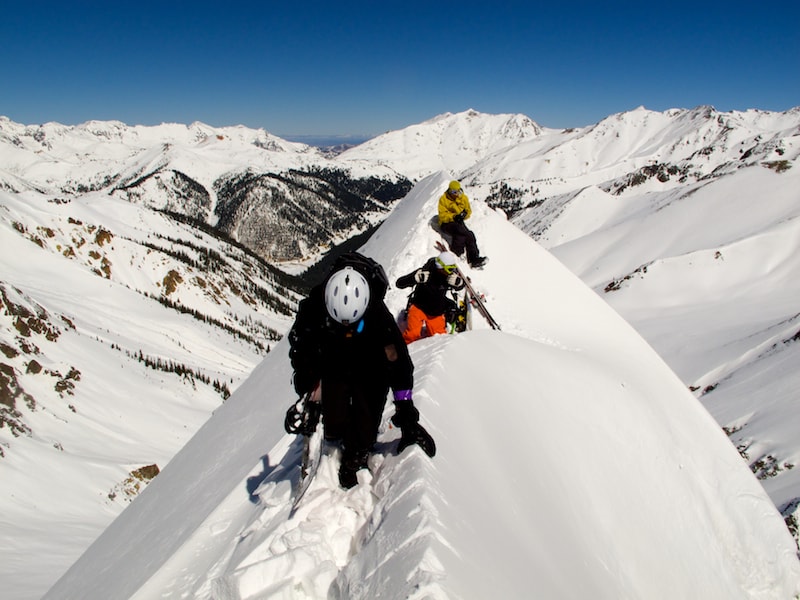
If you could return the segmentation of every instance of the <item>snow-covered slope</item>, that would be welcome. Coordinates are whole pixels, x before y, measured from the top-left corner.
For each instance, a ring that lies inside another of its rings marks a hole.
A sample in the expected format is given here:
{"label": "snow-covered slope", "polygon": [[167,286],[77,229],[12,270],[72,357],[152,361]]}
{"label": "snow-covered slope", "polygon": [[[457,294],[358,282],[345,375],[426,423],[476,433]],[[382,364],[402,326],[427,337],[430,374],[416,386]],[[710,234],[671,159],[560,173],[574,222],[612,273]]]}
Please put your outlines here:
{"label": "snow-covered slope", "polygon": [[[799,109],[776,113],[754,110],[726,113],[702,107],[655,112],[640,108],[579,129],[549,131],[521,115],[449,114],[378,138],[339,161],[257,130],[173,124],[142,128],[115,122],[90,122],[80,126],[20,125],[0,117],[0,297],[4,306],[0,319],[0,455],[0,577],[5,597],[36,599],[149,480],[148,464],[163,466],[262,357],[273,336],[284,331],[291,319],[268,304],[294,301],[294,296],[270,270],[233,245],[148,206],[201,215],[283,255],[282,268],[297,271],[316,261],[320,251],[386,216],[391,204],[351,206],[351,190],[336,189],[342,174],[365,178],[358,197],[383,196],[385,182],[420,177],[438,169],[463,180],[480,213],[484,201],[514,214],[513,222],[566,264],[642,334],[710,412],[757,476],[797,538],[800,498],[798,382],[797,251]],[[416,216],[408,216],[400,237],[414,248],[409,254],[382,233],[369,247],[402,272],[431,242],[414,238]],[[490,298],[509,277],[530,271],[525,252],[500,264],[490,247],[491,267],[477,276],[491,280]],[[334,169],[327,179],[308,172],[319,167]],[[318,227],[334,216],[339,223],[335,231]],[[283,175],[297,169],[307,172],[300,181]],[[275,217],[287,197],[291,214]],[[297,259],[285,263],[286,239]],[[406,301],[403,294],[391,299],[399,307]],[[58,502],[41,502],[57,492]]]}
{"label": "snow-covered slope", "polygon": [[713,414],[772,497],[797,539],[800,521],[800,437],[800,413],[797,408],[799,334],[797,220],[800,209],[800,166],[800,107],[780,113],[753,110],[722,113],[709,106],[656,112],[642,108],[611,116],[590,127],[566,130],[540,129],[509,144],[498,133],[496,145],[473,159],[442,163],[441,149],[464,158],[459,149],[470,148],[469,135],[478,138],[483,116],[471,112],[444,116],[429,125],[441,135],[409,153],[397,141],[409,138],[407,131],[390,133],[369,142],[377,156],[396,157],[389,164],[402,172],[407,157],[409,173],[419,173],[414,164],[448,165],[450,174],[464,183],[470,196],[509,211],[515,224],[559,258],[639,330]]}
{"label": "snow-covered slope", "polygon": [[488,115],[472,110],[456,114],[446,113],[425,122],[396,131],[389,132],[346,151],[339,156],[339,160],[345,164],[370,161],[377,165],[385,165],[403,174],[413,180],[418,180],[438,171],[461,172],[487,156],[516,145],[540,135],[543,129],[528,117],[518,114]]}
{"label": "snow-covered slope", "polygon": [[[326,459],[317,481],[294,517],[288,514],[298,455],[297,442],[282,432],[282,414],[293,400],[285,342],[281,342],[142,494],[111,525],[45,597],[194,598],[392,598],[581,597],[604,598],[791,598],[800,593],[800,569],[794,544],[774,506],[713,419],[641,337],[575,276],[497,213],[476,202],[474,226],[483,250],[492,258],[486,270],[472,273],[474,285],[483,290],[503,332],[478,325],[473,332],[424,340],[410,346],[416,367],[415,397],[425,423],[438,441],[439,453],[432,461],[415,448],[396,457],[393,428],[384,430],[370,476],[346,493],[335,485],[335,455]],[[394,278],[422,263],[431,254],[436,235],[427,225],[449,174],[435,174],[415,187],[364,249],[381,261]],[[404,306],[404,295],[393,289],[387,300],[395,311]]]}
{"label": "snow-covered slope", "polygon": [[240,382],[244,380],[290,324],[297,296],[263,264],[237,247],[146,208],[97,194],[61,204],[35,194],[13,195],[0,191],[0,399],[0,465],[2,469],[0,545],[3,549],[3,595],[10,598],[33,597],[44,592],[48,572],[67,567],[160,468],[164,466]]}
{"label": "snow-covered slope", "polygon": [[[695,139],[702,139],[706,149],[671,165],[688,174],[683,182],[665,169],[640,179],[618,178],[613,184],[587,185],[577,191],[547,198],[516,216],[514,222],[538,240],[633,325],[644,336],[708,408],[764,485],[797,537],[800,500],[800,462],[798,394],[800,387],[800,307],[800,162],[800,110],[777,114],[754,111],[725,115],[699,111],[678,115],[650,115],[635,127],[640,129],[655,121],[674,120],[672,128],[658,128],[659,160],[675,160],[677,148],[692,148]],[[616,185],[621,182],[639,181],[639,185]]]}
{"label": "snow-covered slope", "polygon": [[[296,168],[320,159],[318,150],[302,144],[289,142],[263,131],[242,127],[213,128],[202,123],[184,124],[164,124],[157,126],[132,126],[116,121],[92,121],[76,126],[67,126],[56,123],[33,125],[19,124],[0,116],[0,141],[4,142],[3,169],[41,186],[65,187],[70,181],[86,184],[94,178],[99,181],[103,178],[116,175],[121,165],[128,164],[131,158],[138,159],[143,172],[148,161],[152,165],[153,157],[166,155],[173,149],[176,169],[184,168],[193,175],[204,175],[210,183],[227,170],[249,163],[255,169],[279,169]],[[203,164],[191,166],[191,162],[203,159]],[[196,152],[182,153],[190,148]]]}
{"label": "snow-covered slope", "polygon": [[51,122],[43,125],[20,125],[0,116],[0,188],[13,193],[35,192],[65,201],[96,191],[157,210],[168,211],[213,226],[272,263],[303,262],[308,267],[333,245],[369,229],[387,213],[392,203],[410,189],[410,183],[374,161],[350,160],[345,168],[313,147],[286,141],[261,130],[238,127],[213,128],[198,122],[190,125],[129,126],[119,122],[90,122],[70,127]]}

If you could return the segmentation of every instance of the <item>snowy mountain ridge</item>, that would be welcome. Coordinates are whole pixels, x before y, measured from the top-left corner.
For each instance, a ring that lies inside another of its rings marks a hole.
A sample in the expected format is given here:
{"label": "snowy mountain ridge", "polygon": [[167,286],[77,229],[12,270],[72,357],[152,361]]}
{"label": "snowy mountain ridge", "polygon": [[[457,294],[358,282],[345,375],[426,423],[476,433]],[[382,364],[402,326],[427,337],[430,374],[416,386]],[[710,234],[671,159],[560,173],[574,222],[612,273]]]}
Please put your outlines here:
{"label": "snowy mountain ridge", "polygon": [[418,180],[440,170],[456,173],[461,172],[482,158],[540,135],[544,130],[527,116],[515,114],[488,115],[468,110],[457,114],[445,113],[425,122],[379,136],[343,153],[338,159],[348,164],[352,161],[368,160],[377,164],[386,165],[413,180]]}
{"label": "snowy mountain ridge", "polygon": [[68,127],[54,123],[27,127],[2,118],[0,122],[0,187],[12,193],[32,191],[69,200],[94,191],[159,210],[175,212],[213,227],[249,248],[264,259],[274,263],[314,262],[334,244],[371,229],[410,187],[410,182],[372,163],[351,161],[346,170],[313,147],[282,140],[262,130],[234,127],[212,128],[199,122],[191,125],[128,126],[118,122],[94,122]]}
{"label": "snowy mountain ridge", "polygon": [[474,111],[442,115],[422,124],[379,136],[344,153],[342,160],[370,157],[415,180],[439,170],[458,174],[479,191],[473,193],[482,198],[483,191],[504,182],[512,188],[533,182],[539,187],[538,198],[593,184],[601,184],[632,173],[643,166],[654,163],[692,161],[692,172],[705,176],[731,161],[766,159],[777,149],[774,159],[780,158],[783,138],[796,136],[800,127],[800,108],[778,113],[753,110],[722,113],[708,105],[692,109],[676,109],[660,112],[640,108],[610,116],[595,125],[562,130],[544,128],[522,115],[482,115]]}
{"label": "snowy mountain ridge", "polygon": [[[715,417],[770,494],[797,539],[800,501],[800,448],[795,440],[800,421],[796,405],[800,376],[793,366],[800,357],[800,317],[796,300],[800,295],[800,171],[797,167],[800,143],[797,109],[779,115],[757,111],[721,116],[704,107],[682,115],[681,130],[656,127],[658,143],[650,145],[666,149],[657,165],[642,167],[633,174],[600,184],[591,184],[536,202],[514,214],[512,221],[542,244],[630,322],[648,340]],[[666,117],[655,115],[649,121],[663,121]]]}
{"label": "snowy mountain ridge", "polygon": [[[11,598],[42,583],[32,576],[35,565],[74,560],[75,548],[88,545],[101,529],[123,509],[247,375],[287,330],[299,296],[292,280],[237,245],[167,215],[131,203],[90,194],[69,201],[0,191],[2,250],[0,261],[0,364],[0,459],[3,483],[0,536],[9,561],[2,578]],[[58,533],[44,540],[34,533],[49,521]],[[57,489],[58,502],[45,509],[40,502]]]}
{"label": "snowy mountain ridge", "polygon": [[[145,484],[132,475],[148,464],[163,465],[261,360],[274,332],[284,333],[291,317],[270,307],[273,301],[291,306],[298,297],[294,284],[247,253],[236,241],[254,250],[263,239],[300,238],[273,213],[290,197],[299,208],[322,204],[311,220],[315,228],[337,213],[340,224],[296,245],[297,259],[277,261],[285,271],[296,272],[331,245],[386,218],[394,201],[374,199],[383,182],[417,178],[430,167],[463,180],[479,214],[486,205],[504,209],[514,223],[551,251],[638,329],[703,402],[760,479],[795,535],[800,496],[800,449],[796,442],[796,332],[798,187],[796,161],[800,111],[724,113],[701,107],[656,113],[642,109],[614,115],[592,127],[564,131],[524,126],[528,118],[467,112],[441,115],[413,132],[391,132],[371,141],[378,159],[346,157],[318,164],[315,149],[278,141],[271,151],[271,135],[246,128],[210,128],[201,124],[134,127],[92,121],[84,127],[20,126],[0,117],[0,198],[4,255],[0,276],[5,291],[2,330],[3,365],[13,373],[2,410],[13,397],[13,421],[31,429],[15,438],[12,426],[0,428],[4,493],[2,497],[3,581],[21,597],[39,597],[46,583],[37,573],[63,571]],[[345,195],[335,182],[346,171],[354,182],[377,174],[377,187],[354,188],[370,211],[354,210],[357,222],[333,207]],[[56,486],[62,502],[43,511],[37,500]],[[192,220],[198,215],[231,237],[209,235]],[[273,225],[270,231],[248,228],[239,213]],[[327,180],[308,174],[321,166],[338,174]],[[511,278],[521,266],[513,258],[503,267]],[[304,198],[302,189],[327,189],[324,205],[317,192]],[[56,343],[47,339],[47,323],[59,329]],[[37,531],[59,530],[60,534],[44,542]],[[450,162],[447,147],[467,148]],[[214,181],[229,187],[223,204]],[[391,140],[408,138],[414,153]],[[473,141],[489,130],[485,149]],[[428,247],[414,247],[414,256],[426,254]],[[400,236],[416,229],[412,219]],[[411,145],[418,136],[431,143]],[[284,176],[302,170],[302,179]]]}
{"label": "snowy mountain ridge", "polygon": [[[638,334],[572,274],[498,214],[480,207],[475,229],[495,260],[484,271],[472,273],[474,285],[485,286],[503,333],[477,323],[475,331],[421,341],[410,346],[416,367],[415,400],[440,449],[432,461],[415,448],[396,455],[396,430],[384,430],[369,474],[363,472],[359,486],[346,492],[337,487],[335,454],[325,459],[316,483],[295,515],[290,515],[291,488],[297,477],[298,444],[282,430],[282,413],[293,400],[285,341],[275,350],[139,497],[44,596],[48,599],[110,595],[115,597],[272,598],[407,598],[417,595],[434,598],[528,597],[659,598],[785,598],[800,594],[800,568],[794,544],[774,507],[711,417]],[[386,265],[392,280],[425,260],[438,236],[427,224],[447,176],[439,173],[421,182],[397,208],[363,249]],[[501,265],[516,259],[535,268],[510,279]],[[395,289],[387,300],[395,312],[403,306],[405,296]]]}

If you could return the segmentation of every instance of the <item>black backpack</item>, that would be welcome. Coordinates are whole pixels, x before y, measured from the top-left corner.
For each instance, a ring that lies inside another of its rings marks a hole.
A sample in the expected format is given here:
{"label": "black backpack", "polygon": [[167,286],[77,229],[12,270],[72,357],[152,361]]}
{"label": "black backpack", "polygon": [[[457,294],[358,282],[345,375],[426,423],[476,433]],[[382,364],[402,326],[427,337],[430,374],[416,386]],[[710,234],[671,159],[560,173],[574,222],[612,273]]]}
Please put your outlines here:
{"label": "black backpack", "polygon": [[365,277],[370,287],[371,299],[383,299],[389,286],[389,281],[385,271],[382,265],[373,259],[357,252],[348,252],[337,258],[331,271],[333,273],[345,267],[350,266],[356,270]]}

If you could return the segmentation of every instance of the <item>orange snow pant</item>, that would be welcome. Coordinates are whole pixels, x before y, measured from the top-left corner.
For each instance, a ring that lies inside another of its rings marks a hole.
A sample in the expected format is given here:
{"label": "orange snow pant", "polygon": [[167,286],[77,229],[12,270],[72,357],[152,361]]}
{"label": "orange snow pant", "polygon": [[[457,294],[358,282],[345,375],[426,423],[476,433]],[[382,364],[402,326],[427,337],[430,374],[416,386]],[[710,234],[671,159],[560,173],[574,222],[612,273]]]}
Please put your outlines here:
{"label": "orange snow pant", "polygon": [[403,335],[404,340],[408,344],[419,339],[437,334],[447,334],[446,320],[444,315],[433,316],[429,316],[416,306],[412,304],[408,306],[407,315],[407,323]]}

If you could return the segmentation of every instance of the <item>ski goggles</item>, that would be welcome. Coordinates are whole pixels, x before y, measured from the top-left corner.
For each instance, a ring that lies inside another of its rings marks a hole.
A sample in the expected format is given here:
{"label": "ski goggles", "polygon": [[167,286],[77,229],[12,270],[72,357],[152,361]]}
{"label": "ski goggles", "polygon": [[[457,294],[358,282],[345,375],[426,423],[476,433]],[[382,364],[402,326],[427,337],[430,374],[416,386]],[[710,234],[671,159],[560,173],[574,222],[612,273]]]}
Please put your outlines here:
{"label": "ski goggles", "polygon": [[443,262],[437,257],[436,261],[439,269],[443,270],[448,275],[456,272],[458,268],[457,265],[453,264],[448,265]]}
{"label": "ski goggles", "polygon": [[447,195],[451,197],[455,198],[460,196],[462,192],[461,190],[453,190],[451,189],[447,191]]}

